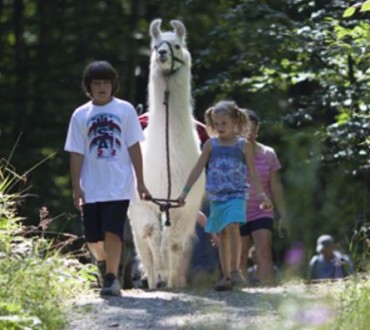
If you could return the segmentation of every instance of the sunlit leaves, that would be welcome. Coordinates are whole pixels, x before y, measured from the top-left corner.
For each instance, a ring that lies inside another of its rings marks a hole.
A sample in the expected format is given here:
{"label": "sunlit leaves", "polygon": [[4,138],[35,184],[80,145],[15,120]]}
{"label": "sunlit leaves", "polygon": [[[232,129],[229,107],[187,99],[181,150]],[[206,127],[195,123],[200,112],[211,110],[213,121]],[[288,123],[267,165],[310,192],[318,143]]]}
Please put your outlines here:
{"label": "sunlit leaves", "polygon": [[368,0],[364,2],[363,3],[359,2],[346,9],[343,14],[344,19],[345,18],[348,18],[354,15],[359,8],[360,13],[361,12],[363,12],[370,11],[370,1]]}
{"label": "sunlit leaves", "polygon": [[350,7],[346,9],[343,15],[343,17],[350,17],[356,12],[356,8],[354,7]]}

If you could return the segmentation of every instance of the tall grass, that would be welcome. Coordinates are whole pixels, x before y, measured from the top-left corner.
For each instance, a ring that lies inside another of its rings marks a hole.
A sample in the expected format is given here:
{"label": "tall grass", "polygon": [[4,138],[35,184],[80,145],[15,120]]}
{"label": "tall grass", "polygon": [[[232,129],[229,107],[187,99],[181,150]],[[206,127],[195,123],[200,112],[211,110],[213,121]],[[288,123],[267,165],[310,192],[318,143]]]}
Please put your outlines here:
{"label": "tall grass", "polygon": [[355,279],[349,282],[347,286],[337,296],[339,307],[337,317],[332,329],[343,330],[351,329],[362,330],[369,329],[370,321],[370,278],[368,277],[365,279]]}
{"label": "tall grass", "polygon": [[0,164],[0,329],[63,329],[66,325],[66,314],[68,310],[68,300],[87,290],[89,274],[87,269],[82,266],[72,258],[67,255],[61,255],[58,250],[53,248],[53,242],[38,235],[28,237],[26,228],[22,225],[22,221],[17,212],[18,205],[27,198],[26,175],[18,175],[7,160],[1,159]]}

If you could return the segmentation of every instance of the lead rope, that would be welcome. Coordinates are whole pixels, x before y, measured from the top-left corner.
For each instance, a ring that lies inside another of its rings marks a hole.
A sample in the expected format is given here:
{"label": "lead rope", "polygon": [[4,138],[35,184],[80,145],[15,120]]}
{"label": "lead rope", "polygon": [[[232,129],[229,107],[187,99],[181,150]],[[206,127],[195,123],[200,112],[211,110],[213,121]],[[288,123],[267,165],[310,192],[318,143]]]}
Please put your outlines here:
{"label": "lead rope", "polygon": [[171,174],[170,161],[169,138],[169,94],[170,94],[168,86],[169,84],[169,77],[166,77],[166,89],[164,93],[164,99],[163,103],[165,106],[166,111],[165,116],[165,135],[166,151],[167,173],[167,199],[149,197],[146,199],[150,200],[159,206],[161,212],[165,212],[166,218],[165,226],[171,226],[170,217],[170,208],[175,208],[180,207],[178,200],[170,200],[172,187],[171,186]]}
{"label": "lead rope", "polygon": [[166,89],[164,93],[164,103],[166,111],[165,114],[166,114],[165,119],[165,133],[166,151],[167,171],[167,188],[168,186],[167,193],[167,197],[168,201],[170,199],[172,187],[171,182],[171,177],[170,160],[169,139],[169,93],[170,95],[169,88],[169,79],[170,78],[166,77]]}

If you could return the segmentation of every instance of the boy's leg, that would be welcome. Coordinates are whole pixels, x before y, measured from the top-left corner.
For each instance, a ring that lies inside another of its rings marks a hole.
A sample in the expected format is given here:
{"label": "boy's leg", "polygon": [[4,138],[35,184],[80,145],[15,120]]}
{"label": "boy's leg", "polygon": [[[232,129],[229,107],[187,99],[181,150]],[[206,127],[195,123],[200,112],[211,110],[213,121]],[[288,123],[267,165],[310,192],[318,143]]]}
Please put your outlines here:
{"label": "boy's leg", "polygon": [[100,242],[92,243],[87,243],[88,249],[94,260],[99,272],[98,280],[98,284],[101,288],[103,284],[102,285],[103,278],[106,273],[106,254],[104,248],[104,243],[105,242],[101,241]]}
{"label": "boy's leg", "polygon": [[106,273],[103,279],[103,285],[101,291],[101,295],[112,295],[116,296],[120,295],[120,290],[121,288],[117,278],[121,252],[121,237],[109,232],[105,232],[105,238],[104,245],[106,253]]}
{"label": "boy's leg", "polygon": [[104,248],[104,242],[102,241],[101,241],[94,243],[88,242],[87,244],[90,252],[96,261],[105,261],[106,259],[106,254]]}
{"label": "boy's leg", "polygon": [[121,257],[121,253],[122,243],[121,238],[117,235],[106,231],[105,235],[105,239],[104,244],[106,255],[106,274],[111,273],[115,275],[117,278],[118,274],[118,271]]}
{"label": "boy's leg", "polygon": [[99,271],[98,281],[98,285],[102,287],[102,281],[105,274],[105,264],[106,256],[104,248],[104,243],[100,228],[100,209],[98,203],[88,203],[83,205],[82,214],[81,213],[83,224],[84,230],[84,234],[87,242],[87,246],[90,253],[92,257],[93,261],[97,266]]}
{"label": "boy's leg", "polygon": [[106,255],[106,274],[104,277],[104,284],[100,294],[105,295],[119,295],[121,288],[118,279],[123,237],[125,219],[126,219],[129,200],[117,201],[105,202],[102,206],[102,230],[104,233],[104,247]]}

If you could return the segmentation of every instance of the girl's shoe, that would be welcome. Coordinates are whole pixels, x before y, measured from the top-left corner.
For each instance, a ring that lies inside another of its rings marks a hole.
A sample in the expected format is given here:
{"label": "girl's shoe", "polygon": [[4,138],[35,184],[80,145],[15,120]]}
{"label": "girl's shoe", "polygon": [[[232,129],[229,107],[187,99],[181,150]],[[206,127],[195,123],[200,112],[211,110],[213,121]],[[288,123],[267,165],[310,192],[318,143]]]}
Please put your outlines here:
{"label": "girl's shoe", "polygon": [[232,285],[240,288],[242,287],[246,287],[248,283],[247,284],[247,280],[244,277],[241,271],[239,270],[235,270],[231,272],[231,283]]}
{"label": "girl's shoe", "polygon": [[232,290],[232,286],[230,278],[223,278],[217,282],[214,287],[215,290],[218,291],[227,291]]}

